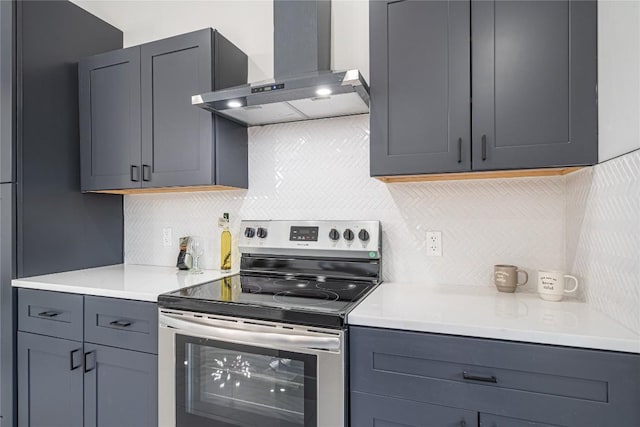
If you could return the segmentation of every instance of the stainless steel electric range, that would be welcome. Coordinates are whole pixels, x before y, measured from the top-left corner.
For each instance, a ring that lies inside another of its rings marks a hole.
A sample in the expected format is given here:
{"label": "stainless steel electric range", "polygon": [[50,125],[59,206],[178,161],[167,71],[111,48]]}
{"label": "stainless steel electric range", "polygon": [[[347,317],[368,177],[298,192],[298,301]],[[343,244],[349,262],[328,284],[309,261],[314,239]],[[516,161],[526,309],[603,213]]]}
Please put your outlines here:
{"label": "stainless steel electric range", "polygon": [[381,230],[379,221],[242,221],[240,274],[165,294],[159,297],[159,422],[161,426],[197,427],[202,426],[274,426],[339,427],[347,425],[346,365],[347,361],[347,333],[345,322],[348,312],[381,282]]}

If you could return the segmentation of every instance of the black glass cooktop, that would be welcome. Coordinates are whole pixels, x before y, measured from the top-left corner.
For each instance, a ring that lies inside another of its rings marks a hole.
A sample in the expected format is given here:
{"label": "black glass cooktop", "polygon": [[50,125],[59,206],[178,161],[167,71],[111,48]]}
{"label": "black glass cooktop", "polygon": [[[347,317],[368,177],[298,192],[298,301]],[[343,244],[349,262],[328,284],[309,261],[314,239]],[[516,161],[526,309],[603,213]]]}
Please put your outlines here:
{"label": "black glass cooktop", "polygon": [[304,279],[289,277],[268,277],[256,275],[239,274],[233,276],[160,295],[158,301],[161,308],[176,309],[213,314],[228,315],[276,321],[283,321],[317,326],[344,327],[346,315],[376,284],[368,281],[332,280],[322,278]]}

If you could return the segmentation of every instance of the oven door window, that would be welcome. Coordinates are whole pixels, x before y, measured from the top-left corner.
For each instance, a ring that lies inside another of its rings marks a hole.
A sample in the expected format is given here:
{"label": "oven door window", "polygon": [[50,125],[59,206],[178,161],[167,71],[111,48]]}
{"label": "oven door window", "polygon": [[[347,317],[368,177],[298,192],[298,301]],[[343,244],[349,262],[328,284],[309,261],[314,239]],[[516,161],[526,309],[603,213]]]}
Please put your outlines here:
{"label": "oven door window", "polygon": [[270,427],[317,426],[317,357],[313,355],[243,345],[176,334],[176,425],[183,427],[217,426],[224,427],[247,427],[251,426]]}

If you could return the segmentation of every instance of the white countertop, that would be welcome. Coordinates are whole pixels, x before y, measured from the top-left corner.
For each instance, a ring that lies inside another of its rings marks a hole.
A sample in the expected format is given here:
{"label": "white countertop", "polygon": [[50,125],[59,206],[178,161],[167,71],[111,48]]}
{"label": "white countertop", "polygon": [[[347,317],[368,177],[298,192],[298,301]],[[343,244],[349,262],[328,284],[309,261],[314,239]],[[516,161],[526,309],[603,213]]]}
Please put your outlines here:
{"label": "white countertop", "polygon": [[118,264],[110,266],[94,268],[16,279],[12,281],[12,286],[25,288],[111,297],[156,302],[159,294],[214,280],[227,276],[236,272],[223,272],[216,270],[203,270],[203,274],[194,275],[186,271],[180,271],[173,267],[168,267]]}
{"label": "white countertop", "polygon": [[385,282],[376,289],[348,315],[348,324],[356,325],[477,337],[618,351],[640,353],[640,336],[584,303],[570,300],[551,302],[541,300],[535,292],[500,293],[494,287],[480,286],[460,286],[452,285],[430,286],[426,284],[409,284]]}

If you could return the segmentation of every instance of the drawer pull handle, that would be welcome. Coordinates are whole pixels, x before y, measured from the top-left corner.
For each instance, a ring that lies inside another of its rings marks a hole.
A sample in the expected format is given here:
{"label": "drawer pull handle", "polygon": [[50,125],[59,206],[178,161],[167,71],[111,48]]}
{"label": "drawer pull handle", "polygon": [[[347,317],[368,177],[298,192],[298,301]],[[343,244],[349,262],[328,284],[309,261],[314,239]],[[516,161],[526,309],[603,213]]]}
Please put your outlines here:
{"label": "drawer pull handle", "polygon": [[482,161],[486,161],[487,157],[487,139],[486,135],[482,135],[481,139],[482,145]]}
{"label": "drawer pull handle", "polygon": [[142,167],[142,180],[146,182],[152,181],[151,180],[151,166],[149,165],[143,164]]}
{"label": "drawer pull handle", "polygon": [[52,318],[57,316],[61,314],[61,312],[53,311],[45,311],[37,314],[39,315],[37,316],[43,317]]}
{"label": "drawer pull handle", "polygon": [[70,370],[72,371],[82,366],[82,365],[81,361],[80,363],[76,365],[74,362],[76,353],[80,352],[83,349],[75,349],[70,352]]}
{"label": "drawer pull handle", "polygon": [[127,321],[121,320],[117,320],[110,322],[110,325],[118,327],[123,327],[121,328],[129,327],[132,323]]}
{"label": "drawer pull handle", "polygon": [[462,163],[462,138],[458,138],[458,163]]}
{"label": "drawer pull handle", "polygon": [[463,378],[467,380],[477,381],[484,382],[493,383],[497,383],[497,378],[494,376],[485,376],[472,374],[466,371],[463,371]]}
{"label": "drawer pull handle", "polygon": [[[94,350],[84,353],[84,372],[87,373],[95,369],[97,360],[96,359],[96,351]],[[93,354],[93,359],[92,364],[90,367],[88,360],[88,356],[89,356]]]}

